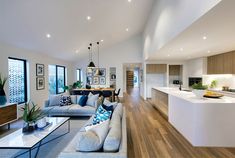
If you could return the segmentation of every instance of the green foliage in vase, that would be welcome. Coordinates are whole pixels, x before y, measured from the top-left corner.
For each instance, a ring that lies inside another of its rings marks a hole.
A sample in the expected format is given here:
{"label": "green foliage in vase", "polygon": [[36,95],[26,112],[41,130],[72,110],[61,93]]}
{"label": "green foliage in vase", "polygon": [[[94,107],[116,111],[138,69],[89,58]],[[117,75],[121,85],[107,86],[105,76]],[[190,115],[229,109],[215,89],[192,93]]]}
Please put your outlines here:
{"label": "green foliage in vase", "polygon": [[0,76],[0,90],[3,90],[7,80],[7,77],[2,77],[1,73]]}
{"label": "green foliage in vase", "polygon": [[[34,102],[27,102],[29,103],[25,103],[24,107],[22,107],[22,111],[24,112],[23,115],[23,120],[28,123],[33,122],[35,122],[43,117],[44,117],[44,115],[41,111],[39,107],[37,107],[37,105],[33,103]],[[30,107],[30,103],[33,105],[31,106]]]}
{"label": "green foliage in vase", "polygon": [[74,82],[73,85],[66,86],[65,85],[64,90],[69,90],[69,91],[73,89],[80,88],[82,88],[83,84],[81,81],[76,81],[78,82]]}
{"label": "green foliage in vase", "polygon": [[217,82],[217,80],[213,80],[210,85],[210,88],[214,88],[217,87],[218,80]]}
{"label": "green foliage in vase", "polygon": [[192,86],[193,89],[200,90],[204,90],[208,89],[208,86],[207,85],[203,85],[200,81],[199,83],[196,84],[196,83],[193,85]]}

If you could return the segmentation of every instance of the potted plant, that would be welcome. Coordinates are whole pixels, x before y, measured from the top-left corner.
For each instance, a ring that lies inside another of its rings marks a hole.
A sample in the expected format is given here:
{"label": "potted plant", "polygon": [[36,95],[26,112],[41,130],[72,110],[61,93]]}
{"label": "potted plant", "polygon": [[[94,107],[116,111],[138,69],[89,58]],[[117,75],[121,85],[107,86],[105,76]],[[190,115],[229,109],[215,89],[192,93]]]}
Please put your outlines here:
{"label": "potted plant", "polygon": [[211,90],[212,89],[215,89],[217,87],[218,81],[217,80],[213,80],[210,85]]}
{"label": "potted plant", "polygon": [[73,85],[65,86],[64,89],[65,91],[69,91],[70,95],[72,91],[72,90],[78,88],[82,88],[83,84],[81,81],[76,81],[78,82],[74,82]]}
{"label": "potted plant", "polygon": [[192,86],[193,90],[193,92],[197,98],[203,98],[204,95],[207,88],[208,88],[205,84],[204,86],[201,82],[197,83],[196,85],[196,83]]}
{"label": "potted plant", "polygon": [[4,89],[5,83],[6,85],[7,78],[6,77],[2,77],[1,73],[0,75],[0,105],[5,105],[7,101],[6,95]]}
{"label": "potted plant", "polygon": [[[37,105],[32,102],[30,102],[26,103],[25,103],[24,107],[22,107],[23,112],[23,116],[24,124],[22,131],[24,133],[30,133],[34,131],[35,129],[35,124],[37,120],[38,120],[45,116],[44,115],[41,111],[39,107],[37,107]],[[33,105],[30,108],[30,103]]]}

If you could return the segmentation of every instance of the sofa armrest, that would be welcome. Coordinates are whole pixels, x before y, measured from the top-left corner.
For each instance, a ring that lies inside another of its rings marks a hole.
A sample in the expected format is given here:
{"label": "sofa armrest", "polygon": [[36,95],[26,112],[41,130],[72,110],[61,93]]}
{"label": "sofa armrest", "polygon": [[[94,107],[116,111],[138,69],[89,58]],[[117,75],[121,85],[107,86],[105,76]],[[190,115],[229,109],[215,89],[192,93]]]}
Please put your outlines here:
{"label": "sofa armrest", "polygon": [[49,107],[49,100],[46,100],[44,103],[44,108]]}

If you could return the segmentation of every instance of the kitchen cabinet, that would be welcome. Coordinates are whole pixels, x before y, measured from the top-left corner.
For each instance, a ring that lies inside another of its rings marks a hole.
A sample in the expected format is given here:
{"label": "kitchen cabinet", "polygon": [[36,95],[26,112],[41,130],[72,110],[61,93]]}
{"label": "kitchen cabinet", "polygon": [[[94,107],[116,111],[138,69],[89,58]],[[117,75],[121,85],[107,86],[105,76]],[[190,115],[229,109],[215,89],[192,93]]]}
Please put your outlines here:
{"label": "kitchen cabinet", "polygon": [[146,67],[146,72],[147,74],[151,74],[166,73],[167,71],[167,65],[165,64],[147,64]]}
{"label": "kitchen cabinet", "polygon": [[207,74],[235,74],[235,52],[227,52],[229,53],[225,53],[208,57],[207,66]]}
{"label": "kitchen cabinet", "polygon": [[152,96],[151,101],[153,106],[160,111],[163,116],[168,119],[168,94],[165,93],[157,90],[153,88],[152,89]]}

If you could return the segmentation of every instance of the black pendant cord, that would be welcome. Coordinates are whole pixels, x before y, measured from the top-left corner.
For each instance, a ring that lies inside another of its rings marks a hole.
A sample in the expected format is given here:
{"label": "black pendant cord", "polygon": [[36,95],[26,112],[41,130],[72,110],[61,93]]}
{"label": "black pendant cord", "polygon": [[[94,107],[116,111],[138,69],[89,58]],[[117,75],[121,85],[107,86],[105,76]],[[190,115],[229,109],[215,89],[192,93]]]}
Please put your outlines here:
{"label": "black pendant cord", "polygon": [[92,58],[92,43],[90,43],[91,53],[91,63],[93,61]]}
{"label": "black pendant cord", "polygon": [[98,52],[98,69],[99,67],[99,42],[97,42]]}
{"label": "black pendant cord", "polygon": [[91,56],[90,47],[88,47],[89,53],[89,61],[88,61],[90,64],[91,60]]}

